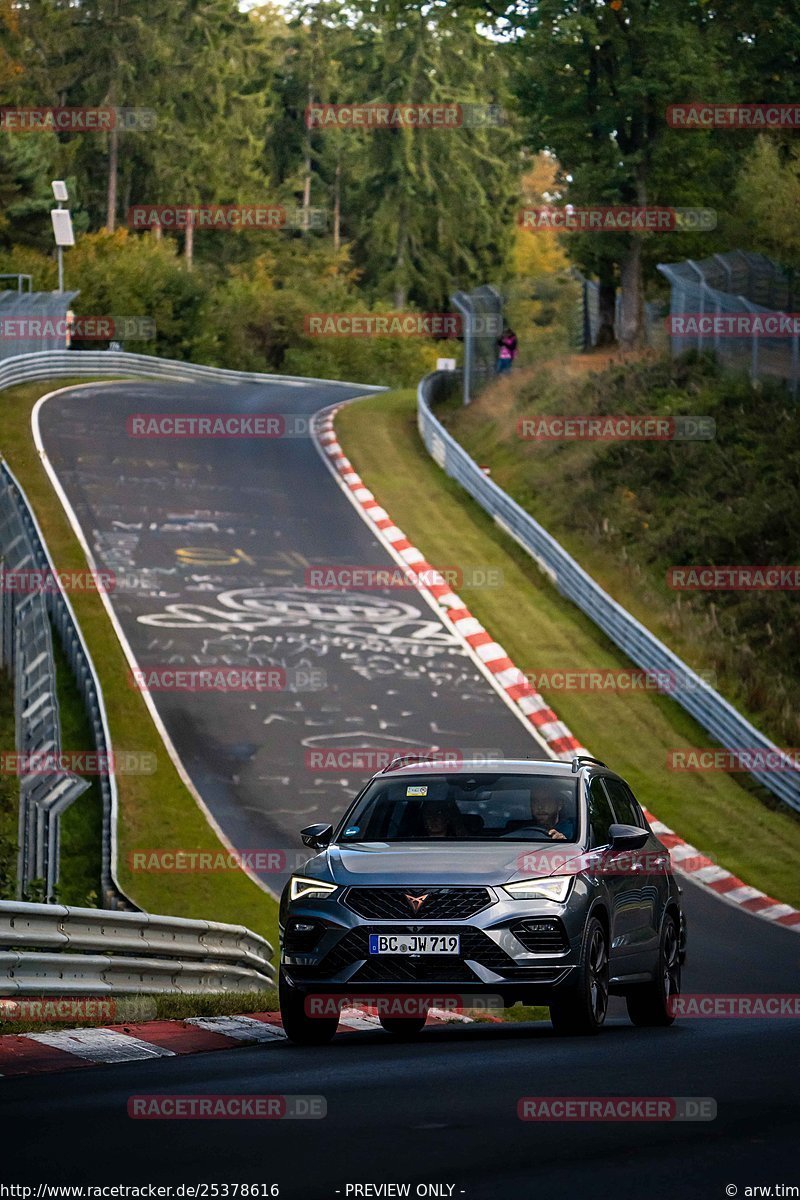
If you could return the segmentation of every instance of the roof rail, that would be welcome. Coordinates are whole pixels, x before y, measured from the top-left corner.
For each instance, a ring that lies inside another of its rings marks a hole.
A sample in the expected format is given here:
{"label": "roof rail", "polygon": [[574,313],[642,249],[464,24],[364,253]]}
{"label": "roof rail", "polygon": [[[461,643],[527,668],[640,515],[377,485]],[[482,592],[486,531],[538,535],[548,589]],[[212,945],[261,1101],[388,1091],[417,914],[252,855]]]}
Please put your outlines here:
{"label": "roof rail", "polygon": [[409,762],[428,762],[433,761],[435,755],[429,755],[405,754],[393,759],[382,768],[379,774],[383,774],[392,770]]}
{"label": "roof rail", "polygon": [[608,769],[606,764],[602,761],[592,756],[586,755],[578,755],[573,757],[572,762],[572,772],[576,773],[584,763],[591,763]]}

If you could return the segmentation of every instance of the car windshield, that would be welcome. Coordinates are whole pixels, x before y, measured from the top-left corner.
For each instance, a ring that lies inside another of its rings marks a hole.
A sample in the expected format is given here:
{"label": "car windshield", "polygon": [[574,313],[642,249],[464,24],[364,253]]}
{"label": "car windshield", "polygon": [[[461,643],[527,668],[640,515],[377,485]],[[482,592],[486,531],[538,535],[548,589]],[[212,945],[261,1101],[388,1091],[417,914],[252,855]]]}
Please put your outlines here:
{"label": "car windshield", "polygon": [[577,779],[529,774],[426,774],[374,780],[347,819],[338,842],[457,841],[575,841],[577,837]]}

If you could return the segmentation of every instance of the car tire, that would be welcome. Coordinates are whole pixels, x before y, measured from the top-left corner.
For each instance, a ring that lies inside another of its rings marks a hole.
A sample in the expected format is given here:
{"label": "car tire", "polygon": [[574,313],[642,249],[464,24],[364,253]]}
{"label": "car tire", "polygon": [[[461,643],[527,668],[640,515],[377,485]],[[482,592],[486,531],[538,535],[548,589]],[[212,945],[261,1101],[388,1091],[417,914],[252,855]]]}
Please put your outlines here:
{"label": "car tire", "polygon": [[307,996],[290,985],[281,967],[279,975],[279,1004],[283,1028],[289,1040],[298,1045],[324,1045],[331,1041],[336,1032],[339,1022],[338,1017],[312,1017],[307,1014],[306,1007]]}
{"label": "car tire", "polygon": [[594,916],[587,921],[577,974],[577,982],[565,993],[554,998],[550,1004],[551,1021],[555,1030],[559,1035],[582,1036],[597,1034],[604,1023],[608,1006],[609,974],[608,938],[602,922]]}
{"label": "car tire", "polygon": [[426,1025],[427,1017],[384,1017],[379,1017],[380,1023],[384,1030],[398,1038],[410,1039],[418,1035]]}
{"label": "car tire", "polygon": [[649,1027],[666,1027],[673,1023],[675,1015],[670,1006],[670,1000],[680,995],[681,977],[681,951],[678,927],[672,914],[667,914],[663,922],[659,947],[658,965],[655,979],[650,983],[638,986],[629,992],[626,1001],[629,1018],[634,1025]]}

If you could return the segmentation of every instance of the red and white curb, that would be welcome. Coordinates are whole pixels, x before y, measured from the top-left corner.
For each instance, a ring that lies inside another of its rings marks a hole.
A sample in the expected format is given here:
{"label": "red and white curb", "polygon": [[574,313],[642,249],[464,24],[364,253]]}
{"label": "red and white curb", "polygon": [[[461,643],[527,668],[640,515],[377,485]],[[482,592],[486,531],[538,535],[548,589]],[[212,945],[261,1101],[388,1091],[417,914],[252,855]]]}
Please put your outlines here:
{"label": "red and white curb", "polygon": [[650,813],[646,812],[648,820],[653,831],[670,851],[670,855],[674,868],[712,892],[718,897],[755,915],[787,928],[800,930],[800,911],[787,904],[776,901],[758,889],[746,884],[732,873],[715,863]]}
{"label": "red and white curb", "polygon": [[385,547],[399,564],[411,573],[418,588],[439,608],[447,623],[461,639],[474,660],[505,699],[514,706],[537,738],[554,758],[569,760],[576,754],[587,753],[581,744],[514,664],[505,651],[491,636],[439,573],[393,521],[365,485],[340,446],[333,427],[334,417],[342,406],[338,405],[317,415],[313,429],[318,444],[353,502],[372,527]]}
{"label": "red and white curb", "polygon": [[[181,1021],[157,1021],[121,1026],[60,1030],[0,1035],[0,1077],[30,1075],[228,1049],[238,1046],[287,1041],[279,1012],[257,1014],[191,1018]],[[339,1033],[380,1029],[380,1023],[375,1008],[346,1008],[341,1011]],[[475,1019],[466,1013],[432,1007],[428,1013],[428,1024],[473,1023]],[[486,1020],[498,1022],[500,1018],[487,1016]]]}
{"label": "red and white curb", "polygon": [[[411,580],[441,613],[446,623],[459,637],[500,695],[524,717],[530,731],[552,758],[570,761],[574,755],[588,753],[496,641],[467,608],[418,548],[413,545],[366,486],[341,447],[334,429],[335,416],[344,405],[338,404],[316,415],[312,430],[322,455],[350,500],[394,559],[409,572]],[[674,868],[722,899],[752,914],[787,928],[800,930],[800,911],[787,904],[780,903],[759,890],[748,885],[689,844],[651,814],[646,814],[653,830],[669,849]]]}

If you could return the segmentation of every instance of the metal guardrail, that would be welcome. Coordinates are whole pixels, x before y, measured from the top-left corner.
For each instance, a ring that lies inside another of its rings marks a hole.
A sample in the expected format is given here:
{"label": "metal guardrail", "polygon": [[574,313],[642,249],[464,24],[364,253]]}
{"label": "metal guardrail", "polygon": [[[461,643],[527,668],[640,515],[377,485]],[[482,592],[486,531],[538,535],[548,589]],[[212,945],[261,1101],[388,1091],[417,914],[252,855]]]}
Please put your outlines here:
{"label": "metal guardrail", "polygon": [[344,381],[336,381],[294,376],[238,371],[195,364],[122,351],[76,351],[58,350],[27,354],[5,359],[0,365],[0,390],[22,383],[48,379],[113,376],[153,378],[164,380],[238,384],[303,384],[316,383],[335,386],[354,387],[364,391],[384,391],[385,387]]}
{"label": "metal guardrail", "polygon": [[[16,590],[5,585],[8,572],[30,573],[42,570],[48,562],[24,497],[11,473],[0,463],[0,610],[0,660],[15,682],[16,751],[22,755],[57,756],[61,751],[59,713],[49,611],[53,609],[52,598],[40,591]],[[89,783],[72,772],[45,771],[19,774],[18,894],[27,894],[34,880],[43,879],[46,897],[52,895],[58,878],[59,848],[59,823],[61,814],[89,787]]]}
{"label": "metal guardrail", "polygon": [[0,902],[0,996],[35,994],[74,994],[93,995],[117,993],[246,991],[274,985],[273,948],[265,939],[242,926],[165,916],[43,904]]}
{"label": "metal guardrail", "polygon": [[787,768],[779,771],[751,771],[752,776],[793,809],[800,811],[800,773],[795,764],[665,645],[611,597],[591,577],[534,518],[492,481],[446,430],[432,413],[432,406],[450,392],[457,383],[456,372],[436,372],[423,378],[418,389],[418,430],[429,453],[447,474],[458,481],[485,511],[531,555],[562,594],[580,607],[638,667],[648,671],[677,674],[686,684],[672,696],[720,744],[728,750],[756,749],[779,757]]}
{"label": "metal guardrail", "polygon": [[[55,626],[84,701],[98,755],[110,757],[112,747],[100,685],[68,597],[59,590],[43,595],[29,595],[14,605],[7,594],[0,595],[0,648],[3,662],[15,672],[18,722],[17,750],[58,750],[58,715],[49,621]],[[299,377],[235,371],[119,351],[79,351],[53,350],[15,356],[0,362],[0,390],[24,383],[51,379],[114,376],[153,378],[166,381],[238,384],[287,384],[332,383],[367,391],[383,391],[383,387]],[[51,896],[58,879],[58,816],[89,785],[75,776],[57,775],[21,776],[19,887],[25,892],[33,879],[43,878],[46,896]],[[8,569],[54,569],[43,538],[21,487],[6,464],[0,462],[0,558],[6,556]],[[102,901],[107,905],[129,908],[135,907],[121,890],[115,876],[117,791],[114,773],[99,775],[103,817],[101,877]],[[22,649],[15,659],[15,628],[29,631],[19,633]],[[33,660],[37,663],[34,676],[27,664]],[[47,690],[48,700],[38,703]],[[23,627],[22,614],[29,614]]]}

